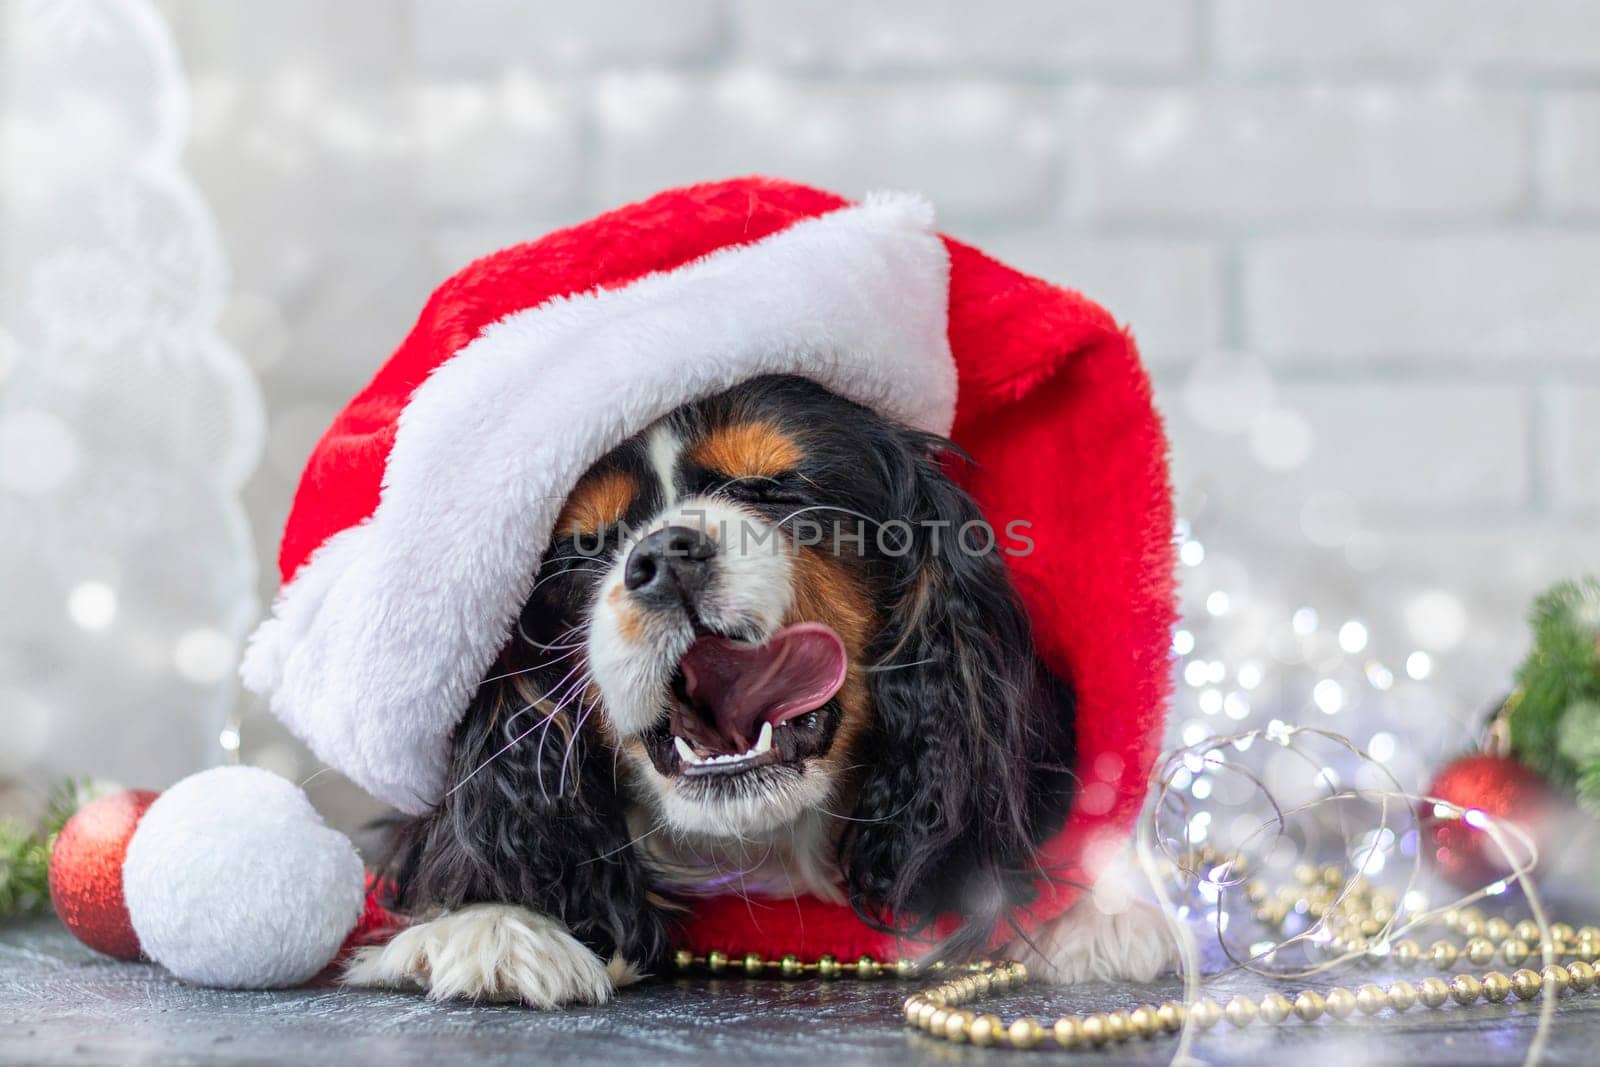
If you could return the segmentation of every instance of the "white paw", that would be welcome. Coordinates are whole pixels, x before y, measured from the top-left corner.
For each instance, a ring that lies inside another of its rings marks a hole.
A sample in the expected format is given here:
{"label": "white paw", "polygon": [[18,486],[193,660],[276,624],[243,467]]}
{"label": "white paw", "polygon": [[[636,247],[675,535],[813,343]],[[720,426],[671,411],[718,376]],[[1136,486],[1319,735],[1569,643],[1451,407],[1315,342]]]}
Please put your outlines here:
{"label": "white paw", "polygon": [[1013,957],[1028,965],[1030,974],[1043,980],[1065,985],[1087,981],[1149,981],[1173,968],[1176,958],[1175,942],[1159,909],[1144,901],[1128,900],[1120,911],[1108,913],[1097,906],[1092,893],[1026,940],[1019,940],[1009,946]]}
{"label": "white paw", "polygon": [[625,984],[629,977],[626,965],[615,959],[610,969],[568,931],[560,921],[519,907],[479,903],[404,929],[385,945],[360,948],[345,969],[344,980],[347,985],[396,988],[421,987],[435,1000],[460,999],[519,1002],[541,1009],[606,1003],[616,984]]}

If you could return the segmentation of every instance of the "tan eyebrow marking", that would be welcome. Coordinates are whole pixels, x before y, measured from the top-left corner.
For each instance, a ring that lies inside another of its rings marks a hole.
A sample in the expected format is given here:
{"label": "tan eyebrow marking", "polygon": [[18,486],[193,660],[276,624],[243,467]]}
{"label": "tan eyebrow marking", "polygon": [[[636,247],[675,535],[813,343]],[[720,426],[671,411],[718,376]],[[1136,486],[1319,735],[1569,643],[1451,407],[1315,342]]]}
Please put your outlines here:
{"label": "tan eyebrow marking", "polygon": [[634,499],[638,488],[636,480],[631,474],[620,470],[608,470],[583,478],[569,496],[556,522],[556,530],[559,535],[568,536],[597,533],[605,526],[618,522],[625,516]]}
{"label": "tan eyebrow marking", "polygon": [[771,477],[793,470],[804,457],[804,452],[790,437],[769,423],[751,422],[717,428],[691,450],[691,458],[699,465],[730,477]]}

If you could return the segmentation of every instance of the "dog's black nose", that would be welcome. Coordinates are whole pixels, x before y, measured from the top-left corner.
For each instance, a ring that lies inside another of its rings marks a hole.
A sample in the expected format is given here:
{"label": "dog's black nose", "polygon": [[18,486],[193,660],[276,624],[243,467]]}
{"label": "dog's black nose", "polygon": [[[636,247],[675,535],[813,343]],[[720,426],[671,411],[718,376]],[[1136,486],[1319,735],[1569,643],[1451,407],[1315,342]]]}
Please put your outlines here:
{"label": "dog's black nose", "polygon": [[629,591],[648,599],[673,600],[692,597],[703,588],[709,577],[709,562],[717,553],[716,544],[704,530],[685,526],[669,526],[646,535],[631,551],[624,570],[624,584]]}

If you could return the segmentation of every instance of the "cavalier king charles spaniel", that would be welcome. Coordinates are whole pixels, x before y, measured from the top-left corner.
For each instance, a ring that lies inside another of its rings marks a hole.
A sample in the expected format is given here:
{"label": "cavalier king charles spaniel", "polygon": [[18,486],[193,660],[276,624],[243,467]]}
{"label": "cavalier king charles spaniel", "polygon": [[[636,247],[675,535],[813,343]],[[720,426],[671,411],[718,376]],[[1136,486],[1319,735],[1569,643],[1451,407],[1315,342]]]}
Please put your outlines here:
{"label": "cavalier king charles spaniel", "polygon": [[[600,1002],[667,956],[673,920],[695,896],[734,893],[784,898],[808,894],[849,904],[866,923],[916,937],[941,912],[966,920],[933,950],[949,959],[982,955],[998,922],[1034,897],[1035,847],[1060,829],[1074,795],[1074,692],[1035,657],[1027,617],[1008,579],[1004,555],[1029,548],[1024,527],[993,531],[944,466],[961,459],[949,441],[897,425],[802,378],[769,376],[679,409],[595,463],[568,497],[518,624],[452,738],[450,791],[434,811],[396,826],[387,865],[398,909],[418,920],[386,945],[362,949],[346,972],[352,985],[423,986],[433,996],[521,1001],[539,1007]],[[1171,956],[1161,919],[1142,907],[1103,912],[1091,897],[1011,949],[1048,978],[1153,978]]]}

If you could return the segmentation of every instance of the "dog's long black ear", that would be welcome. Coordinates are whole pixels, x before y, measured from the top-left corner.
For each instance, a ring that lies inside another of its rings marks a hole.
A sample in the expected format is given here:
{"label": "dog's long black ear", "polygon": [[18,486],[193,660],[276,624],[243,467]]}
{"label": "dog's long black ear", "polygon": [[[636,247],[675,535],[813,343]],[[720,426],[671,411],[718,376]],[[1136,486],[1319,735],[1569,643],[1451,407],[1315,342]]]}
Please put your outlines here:
{"label": "dog's long black ear", "polygon": [[989,538],[974,500],[948,477],[941,462],[953,449],[940,438],[906,432],[881,458],[894,501],[884,520],[901,519],[910,525],[882,531],[884,595],[893,607],[874,646],[871,673],[875,715],[857,805],[844,833],[840,857],[853,906],[867,920],[882,927],[890,909],[901,932],[919,933],[940,912],[960,913],[967,921],[939,949],[951,958],[981,954],[996,924],[1010,908],[1033,899],[1033,848],[1060,825],[1072,796],[1073,693],[1037,660],[1028,619],[1005,570],[1006,537]]}
{"label": "dog's long black ear", "polygon": [[484,682],[452,739],[449,793],[434,811],[397,826],[383,869],[394,882],[396,907],[405,912],[451,909],[474,903],[513,903],[563,920],[576,937],[606,960],[616,951],[630,962],[647,967],[664,957],[669,942],[663,912],[649,890],[648,876],[631,843],[611,749],[600,736],[596,720],[556,706],[561,694],[545,695],[569,670],[570,662],[544,670],[522,668],[513,656],[491,673],[527,672]]}

